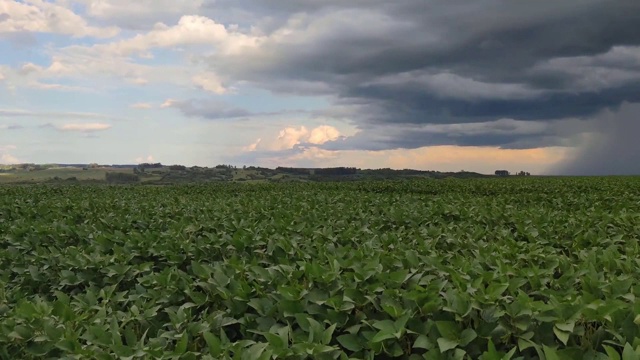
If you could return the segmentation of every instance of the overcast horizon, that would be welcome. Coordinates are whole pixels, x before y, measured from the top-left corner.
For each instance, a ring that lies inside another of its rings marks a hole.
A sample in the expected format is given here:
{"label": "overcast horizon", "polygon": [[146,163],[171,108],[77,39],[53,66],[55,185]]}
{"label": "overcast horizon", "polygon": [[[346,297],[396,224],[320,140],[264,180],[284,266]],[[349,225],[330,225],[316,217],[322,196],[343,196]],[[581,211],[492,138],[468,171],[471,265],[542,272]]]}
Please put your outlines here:
{"label": "overcast horizon", "polygon": [[76,163],[131,164],[146,162],[206,166],[221,164],[260,166],[391,168],[492,173],[498,169],[554,175],[613,175],[640,174],[640,67],[640,0],[584,0],[517,2],[503,0],[453,1],[406,0],[395,2],[376,0],[138,0],[0,0],[0,163]]}

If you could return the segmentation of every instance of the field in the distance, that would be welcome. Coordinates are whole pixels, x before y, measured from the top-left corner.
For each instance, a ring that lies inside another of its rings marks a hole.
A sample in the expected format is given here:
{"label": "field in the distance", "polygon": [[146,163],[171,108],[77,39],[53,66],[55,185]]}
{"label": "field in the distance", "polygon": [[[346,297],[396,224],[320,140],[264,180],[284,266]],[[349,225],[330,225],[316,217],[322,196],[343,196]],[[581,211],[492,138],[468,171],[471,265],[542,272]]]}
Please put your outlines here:
{"label": "field in the distance", "polygon": [[174,186],[34,185],[0,187],[0,359],[148,359],[391,359],[638,359],[640,348],[640,178],[614,178],[532,178],[333,183],[246,184],[230,183]]}
{"label": "field in the distance", "polygon": [[113,172],[132,173],[132,169],[117,169],[95,168],[89,168],[85,169],[77,167],[53,167],[35,171],[13,171],[0,173],[0,184],[23,183],[40,183],[50,181],[57,178],[64,180],[72,178],[78,181],[104,181],[106,172]]}

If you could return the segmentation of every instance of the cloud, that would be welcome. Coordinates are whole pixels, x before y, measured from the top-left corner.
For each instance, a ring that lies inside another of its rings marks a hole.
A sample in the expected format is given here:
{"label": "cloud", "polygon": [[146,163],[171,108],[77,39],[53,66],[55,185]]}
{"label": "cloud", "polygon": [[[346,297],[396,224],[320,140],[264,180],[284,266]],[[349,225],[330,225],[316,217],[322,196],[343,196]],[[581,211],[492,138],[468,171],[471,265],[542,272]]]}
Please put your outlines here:
{"label": "cloud", "polygon": [[364,87],[373,86],[379,86],[391,91],[395,88],[401,91],[404,88],[411,87],[429,93],[438,98],[451,99],[456,99],[468,101],[479,100],[511,100],[535,98],[543,94],[543,91],[539,89],[534,89],[524,84],[512,83],[493,83],[478,81],[471,78],[467,78],[456,74],[444,72],[431,74],[421,71],[417,71],[383,76],[368,83],[363,84]]}
{"label": "cloud", "polygon": [[143,34],[139,34],[134,37],[110,43],[93,45],[90,49],[95,52],[117,56],[126,56],[153,57],[149,50],[156,48],[173,48],[178,46],[201,45],[215,46],[218,53],[225,54],[235,54],[240,53],[246,49],[254,47],[259,43],[260,39],[256,37],[227,29],[224,25],[220,24],[209,18],[196,15],[183,15],[175,26],[170,26],[158,22],[151,31]]}
{"label": "cloud", "polygon": [[29,66],[27,71],[22,70],[19,74],[26,80],[24,86],[37,87],[37,84],[47,80],[74,82],[87,85],[85,86],[67,86],[67,88],[77,89],[85,89],[89,87],[96,90],[101,90],[112,84],[122,86],[122,82],[138,86],[147,84],[151,81],[158,83],[168,83],[180,85],[190,85],[189,78],[184,76],[184,69],[180,66],[154,66],[134,63],[128,59],[102,53],[77,46],[73,46],[56,50],[47,67],[35,66]]}
{"label": "cloud", "polygon": [[[162,83],[189,88],[197,87],[206,91],[220,94],[226,91],[225,81],[213,72],[205,70],[202,65],[198,65],[198,55],[214,52],[222,54],[238,52],[247,47],[251,47],[260,39],[254,36],[242,33],[233,27],[217,23],[209,18],[197,15],[183,15],[171,26],[157,21],[154,26],[146,31],[129,32],[115,40],[96,43],[86,42],[74,42],[70,45],[61,47],[49,46],[43,53],[51,58],[48,64],[25,63],[13,70],[16,86],[52,90],[85,91],[89,88],[97,91],[129,85],[141,86],[151,83]],[[156,50],[164,51],[166,49],[178,53],[184,52],[191,63],[185,65],[182,60],[158,64],[151,61]],[[96,2],[91,2],[92,6],[103,6]]]}
{"label": "cloud", "polygon": [[68,123],[66,124],[58,125],[54,125],[55,128],[61,131],[81,132],[85,133],[109,130],[112,126],[111,124],[101,123]]}
{"label": "cloud", "polygon": [[122,118],[112,116],[104,114],[85,112],[59,111],[37,111],[21,109],[0,108],[0,116],[5,117],[17,117],[21,118],[26,117],[40,118],[81,119],[91,119],[114,120],[122,120]]}
{"label": "cloud", "polygon": [[10,165],[24,163],[14,156],[10,154],[1,154],[0,157],[0,163],[7,165]]}
{"label": "cloud", "polygon": [[334,127],[326,125],[322,125],[313,129],[310,133],[307,142],[314,144],[323,144],[329,141],[337,140],[341,135],[338,129]]}
{"label": "cloud", "polygon": [[556,165],[550,172],[556,174],[579,175],[640,175],[640,143],[637,138],[640,133],[640,123],[637,116],[640,111],[640,103],[626,103],[616,110],[606,110],[596,116],[591,131],[584,136],[584,140],[574,155],[563,162]]}
{"label": "cloud", "polygon": [[29,62],[22,65],[19,72],[22,75],[27,75],[34,72],[39,72],[43,70],[44,69],[40,66]]}
{"label": "cloud", "polygon": [[[243,148],[243,150],[248,152],[261,151],[276,152],[286,150],[293,149],[299,145],[306,147],[310,147],[310,145],[320,145],[330,141],[335,140],[341,137],[340,131],[332,126],[326,125],[322,125],[310,130],[306,126],[292,127],[286,127],[280,130],[276,136],[270,140],[264,141],[260,138],[255,142]],[[318,151],[323,150],[318,148]]]}
{"label": "cloud", "polygon": [[149,163],[153,163],[155,160],[153,156],[151,155],[149,155],[145,157],[137,157],[135,160],[135,162],[139,164],[142,163],[146,162]]}
{"label": "cloud", "polygon": [[5,146],[0,145],[0,152],[6,152],[8,151],[17,149],[17,146],[15,145],[3,145]]}
{"label": "cloud", "polygon": [[309,132],[303,125],[299,128],[289,127],[281,130],[276,140],[271,144],[271,150],[278,150],[291,149],[296,145],[301,143],[304,138],[308,138]]}
{"label": "cloud", "polygon": [[13,145],[0,145],[0,164],[18,164],[23,162],[14,156],[9,153],[17,149],[17,146]]}
{"label": "cloud", "polygon": [[203,90],[217,94],[223,94],[227,92],[227,89],[223,85],[218,76],[212,73],[205,73],[194,76],[192,79],[193,83],[199,88]]}
{"label": "cloud", "polygon": [[202,0],[138,0],[134,2],[123,0],[76,0],[76,2],[83,4],[86,9],[86,14],[90,17],[109,22],[125,28],[134,29],[145,29],[160,21],[164,22],[169,21],[174,21],[185,13],[190,14],[197,13],[203,2]]}
{"label": "cloud", "polygon": [[87,37],[108,38],[117,35],[120,30],[116,27],[111,26],[102,28],[91,26],[80,16],[76,14],[71,10],[59,4],[42,0],[30,0],[26,2],[22,2],[9,0],[0,0],[0,14],[3,14],[0,23],[0,34],[5,33],[19,33],[23,32],[32,33],[55,33],[69,35],[76,37]]}
{"label": "cloud", "polygon": [[530,71],[534,74],[541,77],[556,77],[567,85],[578,91],[600,91],[636,83],[640,80],[640,46],[614,46],[607,51],[593,56],[579,56],[554,58],[536,64]]}
{"label": "cloud", "polygon": [[54,90],[105,92],[114,88],[121,88],[127,86],[142,86],[150,83],[163,84],[169,84],[174,86],[193,87],[192,77],[197,73],[201,73],[202,69],[176,64],[157,65],[153,64],[142,64],[128,58],[109,53],[107,48],[95,48],[88,46],[73,45],[66,47],[53,49],[49,51],[51,55],[48,65],[44,66],[27,63],[16,69],[12,70],[15,84],[20,87],[27,87]]}
{"label": "cloud", "polygon": [[[605,0],[554,2],[549,0],[528,4],[503,0],[482,0],[471,3],[431,2],[412,0],[391,3],[378,0],[348,2],[284,2],[245,0],[235,3],[237,8],[255,9],[254,13],[271,19],[257,26],[255,45],[234,53],[213,53],[207,57],[211,71],[224,75],[229,83],[242,82],[283,94],[324,95],[361,133],[359,141],[347,140],[353,150],[373,148],[377,150],[412,148],[437,145],[492,146],[507,148],[574,146],[593,116],[606,109],[615,109],[624,102],[640,102],[640,32],[635,31],[640,2],[624,0],[613,6]],[[488,130],[502,119],[518,122],[514,130],[490,131],[461,134],[460,129],[446,125],[479,124]],[[570,122],[578,125],[574,132],[552,133]],[[235,7],[231,1],[211,5],[211,10]],[[524,122],[536,123],[529,130]],[[429,125],[443,125],[437,131]],[[360,24],[377,24],[374,28]]]}
{"label": "cloud", "polygon": [[590,121],[569,118],[552,121],[525,121],[510,119],[501,119],[493,121],[456,124],[414,124],[410,126],[396,126],[389,124],[383,124],[367,127],[348,137],[341,136],[324,143],[321,147],[330,150],[379,150],[404,148],[413,149],[428,146],[450,145],[465,146],[490,146],[502,148],[518,148],[522,149],[539,147],[574,146],[583,132],[587,132],[592,125]]}
{"label": "cloud", "polygon": [[[607,0],[514,2],[506,0],[490,0],[441,2],[362,0],[345,1],[241,0],[143,0],[133,3],[121,0],[0,1],[0,37],[14,39],[15,47],[42,40],[34,35],[41,32],[67,35],[44,38],[49,42],[38,51],[38,56],[18,65],[2,66],[0,72],[8,89],[27,87],[44,91],[134,91],[147,84],[146,90],[191,100],[167,100],[159,107],[178,110],[184,117],[208,119],[240,119],[283,116],[286,112],[260,112],[241,106],[242,96],[223,102],[237,91],[268,90],[280,101],[293,103],[286,95],[307,96],[330,104],[326,108],[303,114],[281,133],[251,135],[262,139],[245,147],[253,157],[272,151],[286,152],[276,156],[351,160],[346,154],[397,154],[452,145],[506,151],[576,147],[593,159],[592,149],[607,159],[616,137],[636,131],[633,121],[617,120],[620,104],[640,102],[640,33],[636,29],[640,3],[635,0],[620,0],[613,5]],[[1,109],[10,117],[54,117],[59,122],[80,120],[107,124],[109,117],[92,117],[54,112],[24,112]],[[313,127],[325,120],[358,129],[348,136],[335,129]],[[617,158],[632,163],[634,157],[620,155],[623,149],[616,150]],[[77,37],[103,37],[98,42]],[[574,153],[575,164],[585,159]],[[170,92],[157,84],[174,86]],[[609,126],[621,128],[615,132],[609,131]]]}
{"label": "cloud", "polygon": [[258,138],[255,142],[241,149],[245,152],[251,152],[256,151],[257,148],[261,141],[261,138]]}
{"label": "cloud", "polygon": [[176,106],[180,104],[181,102],[177,100],[173,99],[166,99],[160,106],[160,108],[168,108]]}
{"label": "cloud", "polygon": [[[168,25],[158,21],[150,30],[129,33],[115,41],[107,41],[91,44],[78,43],[68,46],[49,49],[50,62],[47,66],[28,63],[15,71],[22,78],[15,82],[18,86],[62,90],[82,90],[89,86],[103,91],[109,84],[113,87],[125,84],[138,86],[153,83],[164,83],[190,88],[194,87],[219,94],[226,92],[225,79],[220,78],[215,72],[204,70],[202,65],[197,66],[199,54],[215,52],[221,54],[239,53],[248,48],[254,47],[260,41],[260,37],[240,32],[234,26],[226,26],[206,17],[195,15],[182,15],[174,25]],[[166,64],[144,63],[153,59],[155,50],[166,50],[179,53],[186,49],[193,64],[185,64],[179,61]],[[72,83],[72,85],[61,85],[64,83]]]}
{"label": "cloud", "polygon": [[128,78],[127,81],[134,84],[139,85],[144,85],[148,84],[149,80],[139,77],[135,77],[137,78]]}
{"label": "cloud", "polygon": [[24,127],[24,126],[17,124],[0,124],[0,130],[16,130],[23,129]]}
{"label": "cloud", "polygon": [[241,108],[235,107],[220,101],[198,101],[192,100],[184,101],[172,99],[168,99],[159,107],[164,108],[177,108],[185,115],[189,117],[199,117],[212,120],[240,118],[255,115],[255,114],[247,110]]}
{"label": "cloud", "polygon": [[153,105],[149,103],[139,102],[141,103],[135,103],[130,105],[130,108],[139,109],[149,109],[153,108]]}
{"label": "cloud", "polygon": [[60,84],[52,83],[45,83],[37,81],[30,81],[25,84],[26,86],[34,89],[47,90],[73,91],[78,91],[93,92],[93,89],[80,86],[72,86]]}

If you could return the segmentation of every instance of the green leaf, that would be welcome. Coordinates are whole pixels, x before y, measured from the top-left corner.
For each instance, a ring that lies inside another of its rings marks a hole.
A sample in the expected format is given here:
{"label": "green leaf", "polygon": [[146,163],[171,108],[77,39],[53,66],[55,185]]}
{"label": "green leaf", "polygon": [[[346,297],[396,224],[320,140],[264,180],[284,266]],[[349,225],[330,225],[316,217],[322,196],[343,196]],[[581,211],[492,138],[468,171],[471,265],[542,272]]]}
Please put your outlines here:
{"label": "green leaf", "polygon": [[425,349],[427,350],[432,348],[433,344],[428,337],[424,335],[420,335],[415,341],[412,348]]}
{"label": "green leaf", "polygon": [[337,337],[337,341],[345,348],[351,351],[356,352],[357,352],[363,349],[359,339],[358,335],[354,334],[345,334]]}
{"label": "green leaf", "polygon": [[505,355],[501,360],[510,360],[515,354],[517,350],[517,347],[514,347],[506,354]]}
{"label": "green leaf", "polygon": [[11,332],[9,336],[19,339],[26,340],[30,339],[33,335],[33,329],[24,325],[18,325],[14,327],[13,332]]}
{"label": "green leaf", "polygon": [[575,321],[571,321],[569,322],[561,323],[557,323],[556,322],[555,327],[564,332],[572,333],[574,329],[575,325]]}
{"label": "green leaf", "polygon": [[193,273],[197,276],[203,279],[207,279],[210,277],[210,273],[199,263],[195,261],[191,261],[191,268]]}
{"label": "green leaf", "polygon": [[203,335],[204,339],[208,346],[210,355],[214,357],[218,357],[222,352],[222,346],[221,342],[219,338],[213,334],[209,332],[204,332]]}
{"label": "green leaf", "polygon": [[452,340],[442,337],[437,339],[437,341],[440,351],[443,353],[449,350],[456,348],[459,344],[460,343],[456,340]]}
{"label": "green leaf", "polygon": [[282,342],[283,346],[283,348],[287,348],[289,346],[290,332],[290,327],[288,326],[284,326],[282,327],[276,331],[276,333],[280,338]]}
{"label": "green leaf", "polygon": [[[50,352],[54,347],[51,343],[32,343],[28,344],[25,350],[30,354],[35,356],[39,358],[42,358],[46,356],[46,354]],[[0,356],[2,356],[2,352],[0,350]]]}
{"label": "green leaf", "polygon": [[554,349],[549,347],[545,345],[543,345],[543,349],[546,360],[561,360],[561,359]]}
{"label": "green leaf", "polygon": [[72,354],[75,352],[76,348],[76,342],[72,341],[73,340],[64,339],[56,343],[55,347],[64,351],[68,353]]}
{"label": "green leaf", "polygon": [[371,340],[372,343],[378,343],[388,339],[392,339],[396,338],[394,333],[388,333],[382,330],[378,332]]}
{"label": "green leaf", "polygon": [[256,343],[244,351],[243,354],[242,359],[245,360],[261,360],[263,354],[268,346],[268,344],[264,343]]}
{"label": "green leaf", "polygon": [[333,334],[336,328],[337,324],[333,324],[323,332],[322,340],[322,344],[324,345],[328,345],[331,341]]}
{"label": "green leaf", "polygon": [[323,334],[325,330],[324,326],[317,321],[310,317],[307,317],[307,321],[308,321],[310,325],[309,328],[309,342],[311,343],[322,342],[323,336]]}
{"label": "green leaf", "polygon": [[179,341],[177,343],[173,354],[180,355],[184,354],[187,350],[188,345],[189,337],[187,332],[184,332],[181,337]]}
{"label": "green leaf", "polygon": [[498,352],[492,340],[493,339],[489,339],[488,346],[488,350],[486,351],[480,356],[480,360],[502,360],[502,354]]}
{"label": "green leaf", "polygon": [[394,323],[394,327],[396,330],[401,332],[405,330],[406,325],[409,319],[411,319],[412,315],[413,314],[408,313],[398,318]]}
{"label": "green leaf", "polygon": [[459,339],[460,335],[460,330],[458,324],[454,322],[450,321],[436,321],[435,323],[438,330],[441,336],[447,339],[451,340],[455,340]]}
{"label": "green leaf", "polygon": [[284,349],[286,346],[286,344],[281,337],[276,334],[271,333],[267,332],[262,333],[262,335],[266,338],[268,342],[271,347],[277,350]]}
{"label": "green leaf", "polygon": [[609,360],[621,360],[621,358],[619,352],[617,351],[612,347],[607,345],[603,345],[603,347],[609,357]]}
{"label": "green leaf", "polygon": [[477,333],[472,329],[466,329],[462,331],[460,339],[460,345],[462,346],[466,346],[470,343],[477,338]]}
{"label": "green leaf", "polygon": [[50,340],[56,342],[63,336],[64,332],[64,330],[56,327],[52,324],[46,321],[43,327],[45,333],[49,339]]}
{"label": "green leaf", "polygon": [[395,324],[393,321],[389,320],[381,320],[383,321],[378,321],[373,324],[373,327],[382,331],[382,332],[389,333],[395,333],[396,331]]}
{"label": "green leaf", "polygon": [[639,360],[640,358],[640,354],[636,353],[636,352],[629,343],[626,343],[623,350],[622,355],[622,360]]}
{"label": "green leaf", "polygon": [[554,327],[553,331],[557,338],[566,346],[568,342],[569,338],[571,334],[572,333],[563,331],[556,327]]}
{"label": "green leaf", "polygon": [[501,296],[503,292],[507,290],[509,286],[509,283],[492,283],[487,287],[486,292],[490,297],[490,298],[497,299]]}

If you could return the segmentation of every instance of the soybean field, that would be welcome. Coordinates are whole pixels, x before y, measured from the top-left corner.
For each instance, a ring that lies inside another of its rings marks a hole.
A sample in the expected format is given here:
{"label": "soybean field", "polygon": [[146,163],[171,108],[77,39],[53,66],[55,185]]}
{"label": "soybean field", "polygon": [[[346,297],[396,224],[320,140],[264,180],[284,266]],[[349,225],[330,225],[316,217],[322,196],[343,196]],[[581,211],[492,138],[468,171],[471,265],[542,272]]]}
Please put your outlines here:
{"label": "soybean field", "polygon": [[172,186],[34,185],[0,187],[0,359],[535,359],[640,359],[640,177],[571,178],[512,177],[504,179],[428,180],[258,184],[228,183]]}

